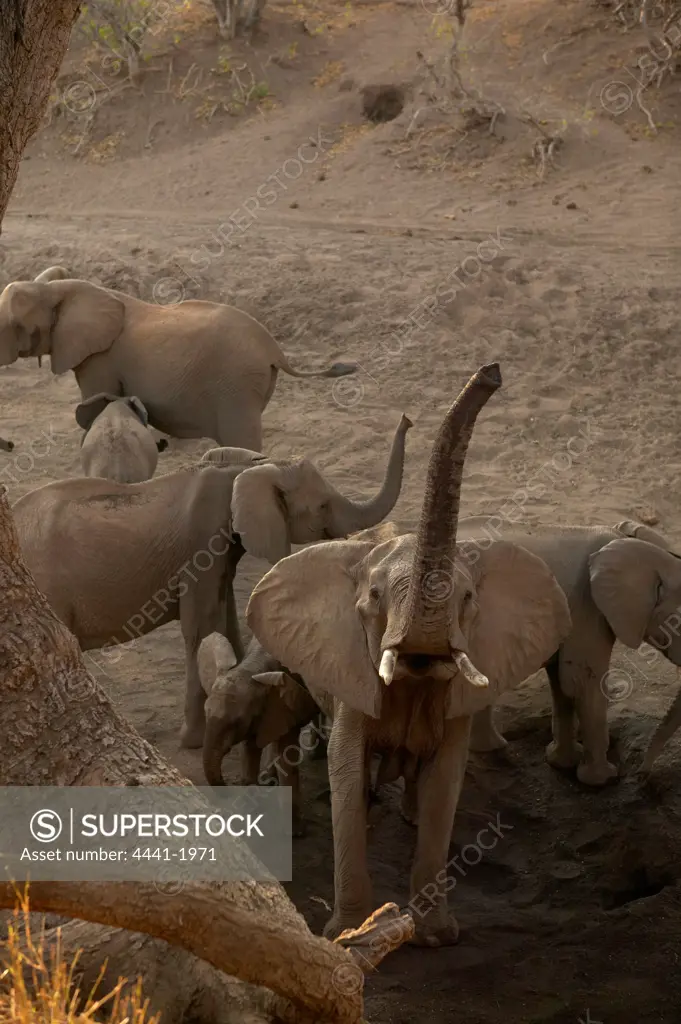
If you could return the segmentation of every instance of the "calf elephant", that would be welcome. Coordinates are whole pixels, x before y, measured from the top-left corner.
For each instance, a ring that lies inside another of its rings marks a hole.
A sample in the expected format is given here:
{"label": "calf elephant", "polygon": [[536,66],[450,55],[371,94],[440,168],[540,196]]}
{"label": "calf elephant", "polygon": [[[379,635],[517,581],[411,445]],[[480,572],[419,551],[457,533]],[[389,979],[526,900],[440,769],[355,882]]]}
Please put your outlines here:
{"label": "calf elephant", "polygon": [[100,393],[138,396],[148,411],[150,424],[162,433],[179,438],[213,438],[220,446],[234,445],[259,452],[262,446],[261,417],[274,391],[279,370],[298,378],[322,377],[336,378],[357,372],[355,364],[338,363],[319,371],[295,371],[269,332],[251,316],[233,307],[209,301],[189,300],[170,306],[161,306],[79,279],[62,279],[63,268],[53,266],[32,282],[12,281],[0,295],[0,366],[10,365],[19,358],[50,355],[53,374],[74,371],[83,400]]}
{"label": "calf elephant", "polygon": [[[473,562],[498,538],[506,539],[539,556],[552,571],[568,598],[573,626],[571,633],[545,662],[553,701],[553,739],[546,750],[548,762],[559,769],[577,767],[577,776],[582,783],[599,787],[618,775],[617,768],[608,760],[609,736],[607,717],[609,664],[615,639],[635,650],[645,641],[660,650],[669,661],[681,666],[681,613],[681,558],[668,549],[665,539],[649,528],[626,520],[613,527],[536,527],[503,521],[497,516],[476,516],[461,521],[459,535],[471,541]],[[493,709],[490,704],[474,721],[471,745],[475,750],[488,750],[506,745],[493,724]],[[583,746],[576,741],[576,718],[579,723]],[[661,726],[658,744],[668,737]]]}
{"label": "calf elephant", "polygon": [[418,532],[382,541],[351,539],[315,545],[279,561],[254,588],[247,609],[247,623],[263,646],[292,672],[300,674],[312,694],[334,699],[333,725],[328,750],[333,825],[335,907],[324,933],[330,938],[361,922],[374,904],[366,859],[366,794],[369,757],[377,751],[391,760],[394,773],[418,781],[419,819],[415,858],[411,875],[412,902],[418,902],[415,942],[431,946],[456,942],[459,928],[447,909],[449,842],[468,755],[471,716],[505,690],[537,671],[570,631],[570,617],[566,597],[544,562],[518,545],[498,540],[485,551],[470,573],[466,571],[467,545],[456,538],[463,462],[477,414],[502,381],[497,363],[478,370],[447,414],[433,446]]}
{"label": "calf elephant", "polygon": [[205,706],[206,728],[203,749],[204,772],[209,785],[223,785],[222,760],[235,745],[242,743],[242,785],[257,785],[259,781],[261,756],[267,746],[276,746],[276,768],[280,785],[292,787],[293,835],[301,836],[304,831],[299,788],[299,758],[294,764],[286,751],[292,746],[299,746],[301,729],[318,714],[318,707],[301,680],[293,676],[253,638],[242,661],[238,662],[229,641],[217,632],[202,641],[198,654],[199,673],[207,698]]}
{"label": "calf elephant", "polygon": [[168,441],[163,438],[156,441],[148,428],[148,416],[144,406],[137,397],[116,398],[112,395],[103,394],[94,396],[77,406],[75,414],[77,422],[85,432],[81,441],[81,463],[85,476],[109,479],[122,483],[138,483],[152,478],[156,470],[159,453],[167,449]]}
{"label": "calf elephant", "polygon": [[394,437],[386,475],[380,492],[368,502],[354,502],[342,496],[306,458],[273,461],[257,453],[236,452],[236,464],[206,462],[138,484],[122,484],[94,478],[67,479],[42,486],[16,501],[13,512],[25,561],[56,614],[76,636],[83,650],[115,646],[145,635],[167,622],[179,619],[185,644],[187,668],[183,746],[201,747],[204,736],[204,694],[195,660],[200,641],[214,631],[226,633],[238,658],[244,657],[232,587],[236,567],[245,551],[272,563],[290,553],[292,544],[305,544],[331,537],[341,537],[387,516],[397,500],[401,486],[406,434],[412,423],[403,416]]}

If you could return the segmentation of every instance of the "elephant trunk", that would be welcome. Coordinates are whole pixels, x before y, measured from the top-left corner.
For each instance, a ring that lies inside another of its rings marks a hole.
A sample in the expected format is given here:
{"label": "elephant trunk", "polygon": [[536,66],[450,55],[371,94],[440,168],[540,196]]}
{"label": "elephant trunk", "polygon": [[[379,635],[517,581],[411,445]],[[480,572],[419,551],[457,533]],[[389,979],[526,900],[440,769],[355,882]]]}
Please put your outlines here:
{"label": "elephant trunk", "polygon": [[219,720],[214,720],[209,717],[207,718],[203,749],[203,764],[205,777],[210,786],[226,786],[222,773],[222,765],[223,759],[233,745],[233,737],[230,730],[226,730]]}
{"label": "elephant trunk", "polygon": [[451,596],[454,588],[453,572],[464,461],[477,416],[490,397],[502,385],[499,365],[494,363],[482,367],[472,376],[445,417],[433,446],[428,468],[426,491],[416,538],[416,547],[404,612],[399,621],[388,627],[382,645],[384,650],[398,648],[400,653],[450,657]]}
{"label": "elephant trunk", "polygon": [[403,414],[394,436],[387,467],[381,489],[375,497],[366,501],[353,502],[335,491],[331,503],[333,530],[334,536],[343,537],[378,524],[392,511],[400,495],[403,476],[406,436],[407,432],[413,425],[412,421]]}

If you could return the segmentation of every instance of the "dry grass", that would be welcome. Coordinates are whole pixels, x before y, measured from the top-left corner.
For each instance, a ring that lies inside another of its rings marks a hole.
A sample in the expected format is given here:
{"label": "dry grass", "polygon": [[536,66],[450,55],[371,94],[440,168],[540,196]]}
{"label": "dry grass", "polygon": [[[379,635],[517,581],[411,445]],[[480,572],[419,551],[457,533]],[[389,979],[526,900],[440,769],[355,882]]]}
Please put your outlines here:
{"label": "dry grass", "polygon": [[122,977],[112,991],[102,995],[99,991],[105,966],[101,970],[97,981],[89,993],[82,993],[75,982],[78,953],[70,963],[65,961],[61,947],[61,931],[57,931],[58,939],[46,951],[44,929],[36,936],[32,933],[29,915],[29,903],[27,895],[18,894],[18,900],[6,942],[0,945],[4,969],[0,975],[0,1024],[96,1024],[105,1019],[112,1024],[158,1024],[159,1017],[148,1015],[148,1001],[143,1001],[139,978],[132,991],[122,992],[128,981]]}

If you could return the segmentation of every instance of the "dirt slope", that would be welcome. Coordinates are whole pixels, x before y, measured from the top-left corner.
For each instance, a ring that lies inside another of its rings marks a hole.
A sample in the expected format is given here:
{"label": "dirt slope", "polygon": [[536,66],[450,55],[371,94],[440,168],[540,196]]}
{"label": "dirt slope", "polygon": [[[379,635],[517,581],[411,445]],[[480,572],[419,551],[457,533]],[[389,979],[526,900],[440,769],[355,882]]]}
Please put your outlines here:
{"label": "dirt slope", "polygon": [[[350,496],[369,495],[380,481],[391,434],[403,410],[413,419],[403,492],[393,518],[410,526],[418,516],[429,445],[450,398],[481,361],[500,359],[506,385],[481,416],[467,461],[462,512],[495,512],[510,498],[521,504],[529,521],[602,524],[645,515],[680,545],[681,412],[677,382],[681,378],[678,215],[681,181],[678,91],[645,92],[659,129],[654,137],[627,86],[640,37],[620,31],[607,10],[581,2],[479,0],[466,27],[466,79],[507,111],[494,130],[473,129],[444,160],[437,139],[405,140],[417,100],[394,122],[370,128],[361,119],[358,87],[370,81],[418,82],[417,48],[428,54],[444,44],[441,23],[417,4],[272,5],[259,38],[225,53],[198,4],[159,41],[141,89],[122,91],[105,75],[93,123],[56,116],[30,148],[0,241],[0,286],[60,261],[78,275],[158,301],[194,296],[232,302],[258,315],[300,367],[358,358],[363,373],[342,388],[281,378],[265,418],[265,449],[274,454],[305,452]],[[673,667],[648,669],[642,657],[617,647],[616,664],[631,678],[624,699],[612,704],[612,732],[624,779],[601,793],[588,792],[544,764],[543,750],[550,737],[549,694],[543,673],[507,699],[501,721],[512,746],[506,756],[473,756],[453,839],[462,847],[489,821],[505,823],[504,838],[460,879],[452,896],[463,930],[458,948],[440,951],[402,950],[368,984],[367,1017],[376,1024],[469,1021],[491,1024],[676,1023],[681,1009],[678,973],[681,738],[669,745],[648,788],[636,776],[643,748],[679,684]],[[23,363],[0,373],[3,434],[18,443],[0,471],[14,499],[41,483],[79,473],[75,380]],[[178,750],[184,658],[178,629],[172,625],[131,646],[102,679],[118,708],[196,782],[203,781],[199,754]],[[322,761],[304,769],[312,828],[295,846],[295,875],[288,891],[315,928],[322,928],[332,896],[332,847]],[[405,901],[414,834],[398,815],[396,786],[372,812],[370,851],[377,898]],[[531,149],[541,131],[565,134],[556,166],[539,179]],[[211,442],[172,442],[158,472],[167,472],[195,459]],[[247,64],[259,98],[235,110],[233,67]],[[61,88],[86,80],[85,52],[79,43],[69,55]],[[247,558],[238,579],[240,608],[266,566]],[[400,353],[386,359],[384,344],[412,313],[418,321]],[[215,233],[249,209],[256,212],[224,244]],[[259,208],[249,201],[276,174],[276,200]],[[307,162],[299,176],[292,163],[303,146]],[[449,283],[450,301],[435,303]],[[521,120],[526,110],[542,127]],[[77,158],[67,152],[84,138]]]}

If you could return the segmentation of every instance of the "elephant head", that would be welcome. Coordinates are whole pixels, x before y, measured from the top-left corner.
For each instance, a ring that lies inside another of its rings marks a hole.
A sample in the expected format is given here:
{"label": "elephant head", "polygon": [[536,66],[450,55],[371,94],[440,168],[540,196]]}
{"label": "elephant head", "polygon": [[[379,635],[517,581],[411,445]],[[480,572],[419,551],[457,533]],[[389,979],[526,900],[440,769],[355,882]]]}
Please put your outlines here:
{"label": "elephant head", "polygon": [[16,281],[8,284],[0,295],[0,366],[8,365],[20,358],[50,355],[52,373],[59,374],[74,369],[90,356],[107,350],[122,332],[125,315],[124,301],[106,289],[82,280],[54,278],[54,273],[64,268],[50,268],[32,282]]}
{"label": "elephant head", "polygon": [[290,554],[292,544],[302,544],[342,537],[377,524],[392,510],[399,496],[402,482],[406,434],[413,423],[403,414],[395,434],[382,487],[375,497],[366,501],[353,501],[339,493],[307,458],[275,460],[241,449],[213,449],[205,454],[202,461],[227,467],[242,464],[247,467],[235,478],[232,496],[232,522],[244,548],[253,556],[273,563]]}
{"label": "elephant head", "polygon": [[319,710],[307,690],[262,649],[256,641],[252,641],[245,658],[238,664],[228,640],[215,632],[202,642],[198,655],[200,676],[207,698],[205,706],[206,726],[203,749],[204,772],[208,783],[213,786],[224,785],[221,766],[223,759],[234,746],[252,738],[261,749],[280,738],[296,725],[304,726]]}
{"label": "elephant head", "polygon": [[568,634],[571,623],[566,597],[544,562],[515,544],[499,540],[481,551],[473,542],[456,543],[463,462],[478,412],[501,383],[498,363],[481,368],[471,379],[445,417],[432,449],[420,522],[416,533],[380,539],[351,539],[312,546],[281,561],[266,574],[253,591],[247,607],[247,623],[265,648],[304,679],[313,692],[319,688],[372,718],[380,717],[386,686],[406,677],[412,684],[445,687],[445,717],[467,716],[494,701],[496,694],[539,670]]}
{"label": "elephant head", "polygon": [[103,393],[99,393],[83,401],[76,406],[75,417],[79,426],[87,433],[95,419],[105,410],[110,403],[120,402],[125,404],[146,428],[148,424],[148,413],[143,403],[136,396],[124,397]]}
{"label": "elephant head", "polygon": [[656,648],[672,663],[681,667],[681,557],[670,550],[663,538],[644,526],[641,534],[638,527],[635,536],[626,536],[611,541],[589,557],[589,570],[592,598],[619,641],[630,648],[637,649],[644,641]]}

